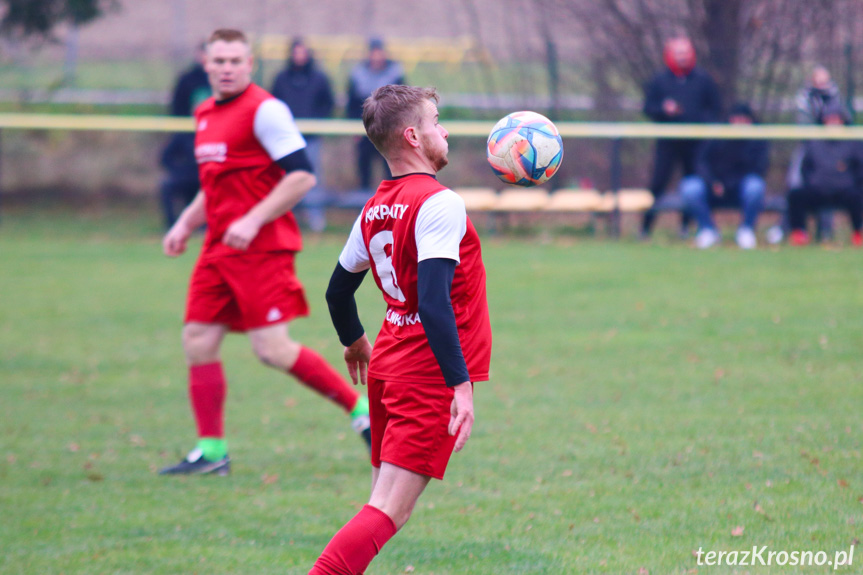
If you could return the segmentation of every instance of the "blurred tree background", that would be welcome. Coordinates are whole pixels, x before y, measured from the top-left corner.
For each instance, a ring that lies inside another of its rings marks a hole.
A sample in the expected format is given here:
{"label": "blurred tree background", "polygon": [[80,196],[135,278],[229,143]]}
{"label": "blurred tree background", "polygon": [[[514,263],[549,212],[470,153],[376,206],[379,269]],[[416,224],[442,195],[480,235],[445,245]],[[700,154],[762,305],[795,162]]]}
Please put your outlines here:
{"label": "blurred tree background", "polygon": [[[493,120],[515,109],[534,109],[556,120],[641,121],[642,86],[662,65],[662,46],[666,38],[683,32],[693,39],[700,63],[718,79],[726,105],[737,99],[748,100],[767,122],[792,122],[794,99],[815,63],[827,66],[852,108],[860,80],[859,54],[863,46],[863,1],[851,0],[440,0],[420,6],[398,0],[318,0],[313,3],[286,3],[280,0],[253,0],[240,4],[229,0],[0,0],[0,111],[30,111],[147,114],[163,114],[176,73],[190,64],[194,46],[218,26],[243,28],[258,42],[270,37],[302,35],[336,43],[353,39],[357,50],[332,52],[319,62],[331,76],[340,114],[349,70],[362,56],[366,38],[379,35],[395,46],[428,41],[444,48],[465,44],[464,58],[456,63],[420,59],[407,70],[409,83],[437,86],[442,95],[443,119]],[[162,134],[43,133],[4,130],[2,191],[73,189],[106,197],[151,195],[158,186],[157,158]],[[608,186],[609,156],[605,140],[566,140],[567,160],[554,186],[588,183]],[[454,158],[449,169],[454,185],[491,185],[479,138],[453,140]],[[338,190],[354,186],[349,138],[327,138],[330,183]],[[623,150],[623,185],[642,186],[646,183],[651,141],[626,141]],[[781,193],[784,167],[793,142],[777,142],[773,150],[772,188]],[[266,88],[282,65],[284,54],[277,51],[259,60],[258,78]]]}
{"label": "blurred tree background", "polygon": [[800,87],[814,63],[826,65],[850,99],[855,91],[855,56],[861,48],[860,39],[863,32],[863,2],[853,0],[535,0],[545,10],[562,15],[566,27],[586,41],[584,55],[589,61],[596,102],[607,108],[619,107],[618,95],[637,92],[662,65],[662,47],[664,40],[673,35],[686,34],[694,41],[701,64],[711,72],[722,89],[726,104],[739,99],[748,101],[768,119],[779,120],[790,104],[789,100]]}
{"label": "blurred tree background", "polygon": [[[255,37],[309,35],[334,38],[380,36],[402,40],[436,38],[442,43],[469,38],[479,58],[463,62],[457,71],[450,66],[418,65],[408,80],[435,84],[459,106],[474,110],[531,107],[561,118],[599,117],[612,120],[638,118],[643,85],[662,65],[662,44],[669,36],[684,33],[693,38],[700,61],[718,80],[726,103],[744,98],[769,119],[779,120],[814,63],[826,65],[849,98],[855,94],[859,74],[855,64],[863,36],[863,1],[851,0],[445,0],[419,8],[391,0],[321,0],[314,5],[287,6],[276,0],[252,0],[240,6],[226,0],[152,0],[142,4],[117,0],[0,0],[0,84],[8,88],[78,87],[83,89],[138,90],[141,104],[164,101],[174,73],[186,65],[194,47],[214,27],[227,25],[242,28]],[[346,54],[344,60],[322,62],[339,85],[360,54]],[[281,58],[266,62],[264,85],[282,64]],[[26,80],[15,74],[22,67],[31,72]],[[111,103],[110,94],[101,103]]]}
{"label": "blurred tree background", "polygon": [[5,5],[5,12],[0,23],[0,29],[4,34],[14,36],[38,36],[47,37],[58,24],[65,23],[77,25],[82,25],[95,19],[104,14],[106,9],[116,5],[116,1],[110,0],[2,0],[0,4]]}

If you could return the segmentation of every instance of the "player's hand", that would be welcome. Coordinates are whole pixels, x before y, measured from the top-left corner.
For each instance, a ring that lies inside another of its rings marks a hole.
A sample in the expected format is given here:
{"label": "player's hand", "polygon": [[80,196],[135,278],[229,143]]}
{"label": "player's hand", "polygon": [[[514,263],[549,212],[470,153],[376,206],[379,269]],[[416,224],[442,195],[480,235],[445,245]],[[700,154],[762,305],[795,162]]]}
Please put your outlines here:
{"label": "player's hand", "polygon": [[455,453],[460,451],[466,444],[470,436],[474,419],[473,398],[473,384],[468,381],[453,387],[454,395],[451,405],[451,419],[448,427],[448,431],[451,436],[458,434],[454,448]]}
{"label": "player's hand", "polygon": [[259,232],[263,222],[248,214],[229,225],[221,241],[229,247],[239,250],[246,250]]}
{"label": "player's hand", "polygon": [[187,241],[191,234],[191,231],[181,220],[176,222],[166,234],[163,239],[163,251],[166,256],[171,257],[177,257],[184,253],[186,249]]}
{"label": "player's hand", "polygon": [[358,385],[358,381],[364,385],[367,384],[368,365],[371,357],[372,347],[366,335],[364,334],[349,346],[345,348],[344,357],[348,371],[354,385]]}
{"label": "player's hand", "polygon": [[679,103],[672,99],[665,99],[663,102],[662,107],[665,114],[670,116],[674,116],[679,114],[681,110]]}

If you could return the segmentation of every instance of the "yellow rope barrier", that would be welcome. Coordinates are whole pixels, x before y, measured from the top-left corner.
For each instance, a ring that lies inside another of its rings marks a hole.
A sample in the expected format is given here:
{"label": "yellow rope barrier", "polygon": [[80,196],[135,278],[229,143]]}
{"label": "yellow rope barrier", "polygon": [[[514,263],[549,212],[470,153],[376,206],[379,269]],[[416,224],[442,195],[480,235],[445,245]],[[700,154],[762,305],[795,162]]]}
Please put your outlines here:
{"label": "yellow rope barrier", "polygon": [[[677,124],[594,122],[557,122],[556,125],[564,138],[637,139],[676,138],[697,139],[745,139],[790,140],[824,139],[863,140],[863,126],[839,127],[784,125],[761,125],[745,126],[722,124]],[[192,132],[194,128],[192,119],[163,116],[133,116],[2,113],[0,117],[0,129],[118,131],[149,132]],[[359,120],[297,120],[298,127],[303,133],[323,135],[361,135],[365,133]],[[444,126],[452,136],[487,137],[494,121],[445,121]]]}

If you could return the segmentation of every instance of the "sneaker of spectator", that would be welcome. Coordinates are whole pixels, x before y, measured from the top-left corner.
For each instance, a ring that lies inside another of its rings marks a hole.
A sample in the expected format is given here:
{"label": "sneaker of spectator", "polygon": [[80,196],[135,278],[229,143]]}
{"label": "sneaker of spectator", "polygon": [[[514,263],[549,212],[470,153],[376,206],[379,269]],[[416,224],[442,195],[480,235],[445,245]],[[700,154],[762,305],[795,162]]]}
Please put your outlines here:
{"label": "sneaker of spectator", "polygon": [[777,224],[777,225],[772,226],[766,231],[765,237],[767,242],[772,245],[776,245],[782,242],[784,238],[784,232],[782,226]]}
{"label": "sneaker of spectator", "polygon": [[736,237],[736,243],[740,248],[745,250],[754,249],[757,245],[757,241],[756,236],[752,228],[748,227],[741,227],[737,230]]}
{"label": "sneaker of spectator", "polygon": [[695,246],[699,249],[707,249],[712,247],[721,241],[721,235],[715,230],[711,228],[704,228],[697,233],[695,237]]}

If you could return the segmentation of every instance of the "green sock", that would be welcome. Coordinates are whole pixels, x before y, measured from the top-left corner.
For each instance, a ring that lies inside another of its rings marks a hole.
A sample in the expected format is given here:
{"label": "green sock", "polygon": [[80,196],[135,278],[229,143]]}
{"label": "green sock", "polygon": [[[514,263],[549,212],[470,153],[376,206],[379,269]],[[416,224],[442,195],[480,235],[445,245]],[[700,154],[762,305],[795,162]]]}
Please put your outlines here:
{"label": "green sock", "polygon": [[197,446],[203,453],[204,458],[209,461],[218,461],[227,456],[227,443],[224,439],[216,438],[200,438]]}
{"label": "green sock", "polygon": [[354,407],[350,413],[350,418],[355,418],[361,415],[369,415],[369,403],[366,397],[360,396],[357,401]]}

